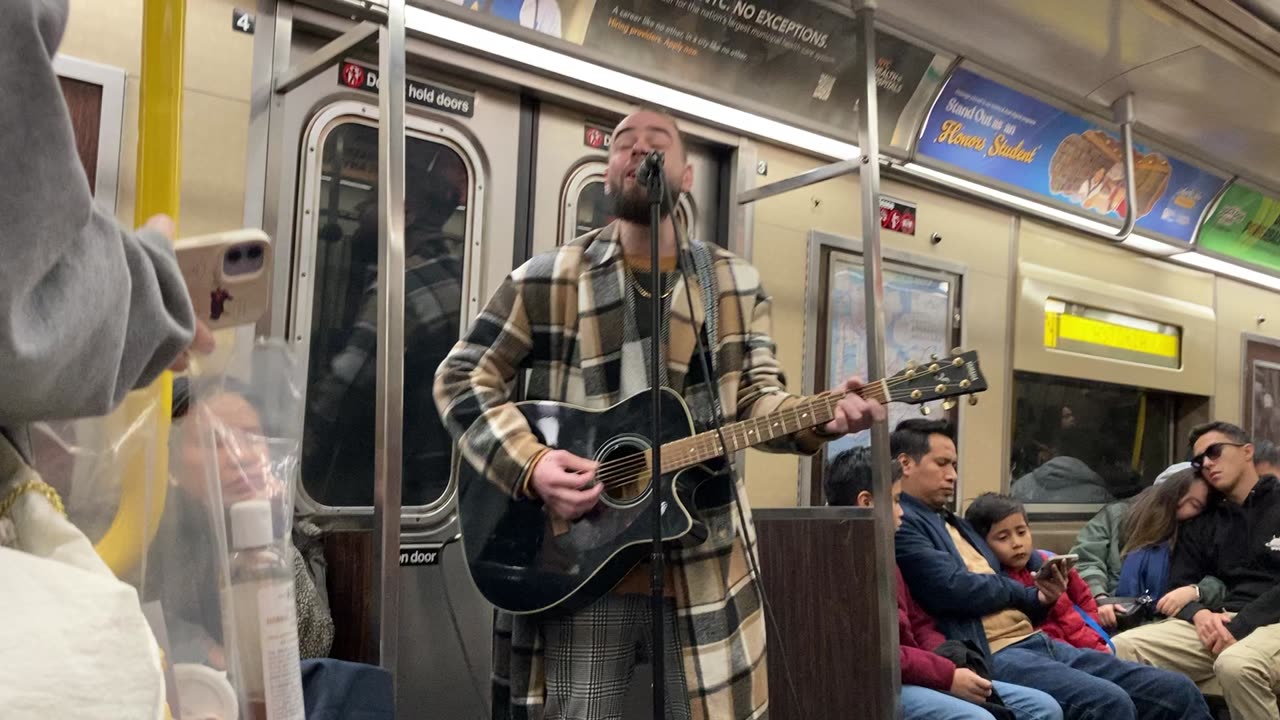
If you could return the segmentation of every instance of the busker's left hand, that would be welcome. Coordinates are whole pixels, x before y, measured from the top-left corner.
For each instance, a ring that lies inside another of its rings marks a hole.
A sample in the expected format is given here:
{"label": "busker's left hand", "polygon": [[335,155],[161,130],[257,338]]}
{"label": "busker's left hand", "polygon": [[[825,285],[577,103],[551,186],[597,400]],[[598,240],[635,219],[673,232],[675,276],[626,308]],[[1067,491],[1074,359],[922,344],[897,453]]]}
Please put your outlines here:
{"label": "busker's left hand", "polygon": [[874,422],[883,421],[886,417],[885,407],[875,400],[862,397],[856,392],[865,385],[860,378],[850,378],[835,389],[844,390],[848,393],[841,399],[835,410],[835,417],[821,428],[824,433],[830,435],[841,435],[858,432],[868,429]]}

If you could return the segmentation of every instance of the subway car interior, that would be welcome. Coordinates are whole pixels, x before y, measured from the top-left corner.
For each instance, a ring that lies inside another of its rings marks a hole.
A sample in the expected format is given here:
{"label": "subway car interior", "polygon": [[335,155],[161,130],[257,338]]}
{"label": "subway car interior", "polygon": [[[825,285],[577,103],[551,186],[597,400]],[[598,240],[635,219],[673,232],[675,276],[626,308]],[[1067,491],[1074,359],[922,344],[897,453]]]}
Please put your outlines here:
{"label": "subway car interior", "polygon": [[[772,339],[791,394],[815,396],[851,376],[909,381],[914,393],[887,393],[887,421],[799,457],[736,444],[735,463],[751,507],[769,640],[768,715],[777,718],[892,718],[901,710],[892,506],[837,507],[827,493],[828,462],[849,448],[868,447],[876,498],[890,493],[889,429],[909,417],[945,418],[954,426],[957,476],[949,510],[961,515],[982,493],[1004,493],[1023,503],[1039,550],[1070,554],[1084,525],[1109,506],[1130,502],[1172,464],[1192,458],[1191,428],[1213,420],[1234,423],[1257,443],[1280,443],[1280,4],[1272,0],[1078,0],[1070,4],[996,0],[662,0],[523,0],[257,0],[190,0],[176,51],[182,68],[181,237],[245,226],[273,239],[269,306],[255,325],[224,332],[282,341],[296,357],[303,404],[293,515],[316,529],[324,569],[317,584],[335,628],[329,657],[384,667],[393,678],[398,718],[503,718],[493,706],[495,608],[473,579],[460,511],[459,450],[431,394],[437,369],[513,270],[615,220],[606,177],[615,127],[638,108],[657,108],[677,120],[691,176],[672,213],[687,235],[749,260],[772,301]],[[97,199],[122,216],[134,206],[132,151],[140,139],[138,82],[151,66],[137,55],[145,1],[74,0],[58,67]],[[626,702],[626,719],[652,717],[648,661],[641,662]],[[1217,718],[1230,717],[1221,686],[1195,678]],[[980,374],[963,380],[936,365],[979,356]]]}

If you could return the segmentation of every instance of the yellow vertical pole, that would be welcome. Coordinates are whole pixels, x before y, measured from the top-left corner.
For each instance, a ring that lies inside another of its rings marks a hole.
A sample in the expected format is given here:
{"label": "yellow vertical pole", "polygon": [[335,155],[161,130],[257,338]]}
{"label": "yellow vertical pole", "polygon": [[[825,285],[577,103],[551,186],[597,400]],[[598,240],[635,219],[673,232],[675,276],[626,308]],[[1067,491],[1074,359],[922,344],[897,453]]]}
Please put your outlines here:
{"label": "yellow vertical pole", "polygon": [[[184,67],[186,0],[144,0],[139,119],[134,224],[140,226],[157,213],[170,216],[176,225],[179,213],[182,99]],[[110,528],[96,546],[101,558],[119,577],[134,571],[155,533],[164,504],[167,483],[168,445],[172,400],[172,374],[166,371],[152,386],[131,394],[108,421],[114,438],[126,433],[148,434],[152,437],[130,438],[124,445],[120,507]],[[156,414],[150,422],[140,422],[148,412]]]}
{"label": "yellow vertical pole", "polygon": [[168,214],[177,221],[179,206],[182,96],[185,42],[186,0],[144,0],[143,33],[135,214],[135,225],[141,225],[154,214]]}

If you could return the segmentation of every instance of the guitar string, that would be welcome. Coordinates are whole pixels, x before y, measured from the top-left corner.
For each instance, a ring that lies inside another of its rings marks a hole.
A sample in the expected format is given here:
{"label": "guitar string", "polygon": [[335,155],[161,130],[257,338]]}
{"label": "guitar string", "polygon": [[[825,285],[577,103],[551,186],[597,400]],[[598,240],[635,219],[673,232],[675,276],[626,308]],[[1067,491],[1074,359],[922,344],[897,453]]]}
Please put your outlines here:
{"label": "guitar string", "polygon": [[[648,452],[631,455],[604,463],[597,470],[596,483],[615,488],[619,484],[614,481],[626,478],[620,485],[636,483],[635,473],[645,472],[649,469]],[[848,392],[832,391],[815,397],[815,401],[820,400],[827,403],[839,400]],[[800,430],[805,427],[800,410],[811,408],[798,405],[783,412],[793,414]],[[711,447],[706,450],[713,454],[720,453],[719,447]],[[758,430],[746,430],[746,436],[756,432]],[[787,421],[784,416],[783,423],[785,428]],[[804,403],[807,407],[813,403]]]}
{"label": "guitar string", "polygon": [[[646,451],[602,464],[603,472],[599,470],[595,482],[607,488],[617,488],[650,480],[648,455]],[[804,405],[810,406],[819,400],[824,402],[837,401],[847,395],[849,391],[830,391],[817,396]],[[800,404],[783,413],[790,412],[800,424]],[[884,382],[886,388],[911,379],[904,377]],[[902,398],[894,397],[894,393],[889,392],[884,400],[889,401]],[[714,455],[720,452],[720,448],[713,447],[706,450]],[[879,385],[872,385],[871,389],[878,389]],[[747,430],[747,436],[755,431]],[[784,416],[784,429],[786,421]]]}
{"label": "guitar string", "polygon": [[[599,469],[595,482],[607,488],[616,488],[649,480],[649,454],[644,452],[607,462],[601,466],[603,473]],[[832,391],[815,397],[814,401],[820,400],[824,402],[837,401],[845,395],[848,391]],[[800,410],[805,408],[797,406],[785,411],[795,416],[797,422],[802,424]],[[713,455],[721,452],[719,447],[710,447],[706,450]],[[890,391],[888,400],[896,399]],[[756,431],[747,430],[747,436]],[[784,417],[783,423],[785,429],[787,421]]]}
{"label": "guitar string", "polygon": [[[633,472],[647,471],[649,467],[649,455],[647,451],[606,462],[597,468],[596,482],[611,487],[610,481],[620,477],[629,477]],[[798,406],[782,412],[794,415],[797,423],[804,429],[803,421],[799,412],[802,408]],[[831,396],[828,392],[816,397],[828,402],[841,396]],[[718,448],[708,448],[708,451],[718,452]],[[636,480],[627,480],[625,484],[632,484]],[[748,430],[747,435],[757,431]],[[787,421],[783,419],[784,425]]]}
{"label": "guitar string", "polygon": [[[601,484],[609,488],[633,484],[644,480],[648,474],[649,464],[647,451],[606,462],[597,468],[596,484]],[[908,396],[897,396],[891,391],[892,387],[914,379],[902,376],[868,386],[869,390],[878,391],[867,395],[873,399],[888,401],[903,399]],[[830,391],[814,397],[811,401],[784,411],[796,416],[797,423],[801,423],[799,410],[820,400],[824,402],[837,401],[847,395],[849,391]],[[884,398],[874,397],[881,394],[878,390],[882,387],[886,390]],[[720,448],[708,448],[708,452],[718,453]],[[747,436],[755,431],[747,429]]]}

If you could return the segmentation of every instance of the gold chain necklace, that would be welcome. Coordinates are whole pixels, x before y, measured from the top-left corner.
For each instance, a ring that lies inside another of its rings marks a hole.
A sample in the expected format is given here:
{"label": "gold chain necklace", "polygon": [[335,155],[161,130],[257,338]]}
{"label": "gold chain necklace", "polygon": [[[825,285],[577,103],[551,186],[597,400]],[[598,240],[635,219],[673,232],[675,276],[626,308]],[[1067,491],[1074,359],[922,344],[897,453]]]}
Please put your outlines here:
{"label": "gold chain necklace", "polygon": [[[627,272],[628,276],[641,296],[646,299],[650,299],[653,297],[651,292],[643,286],[643,285],[636,277],[630,266],[627,266]],[[671,285],[660,297],[665,300],[674,292],[675,285],[674,281]],[[668,273],[662,273],[664,284]]]}

